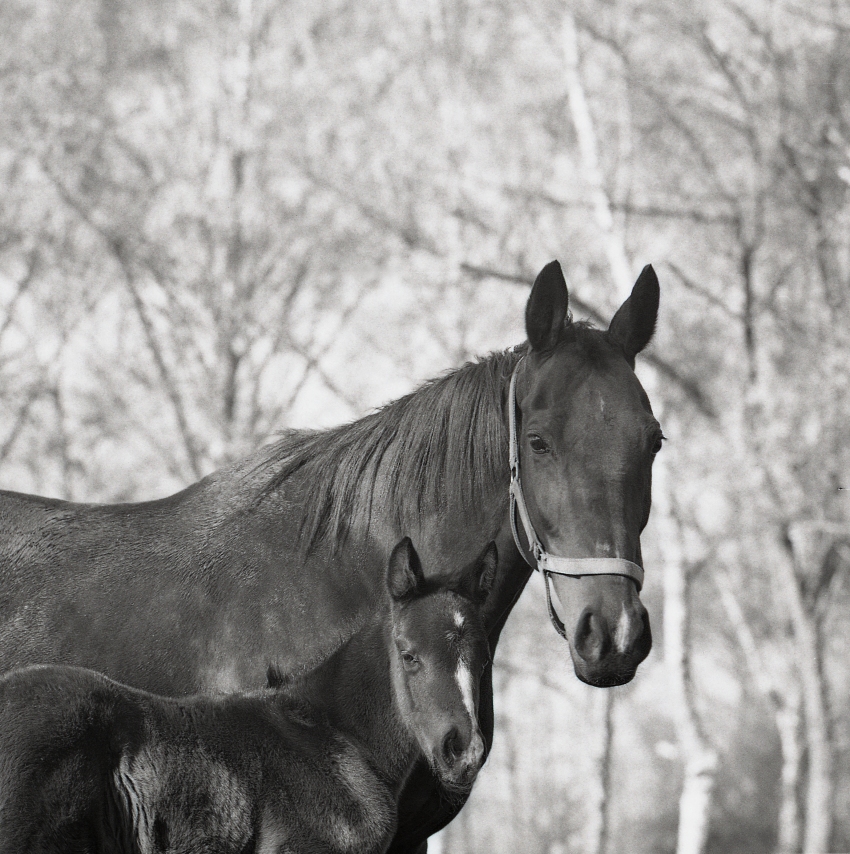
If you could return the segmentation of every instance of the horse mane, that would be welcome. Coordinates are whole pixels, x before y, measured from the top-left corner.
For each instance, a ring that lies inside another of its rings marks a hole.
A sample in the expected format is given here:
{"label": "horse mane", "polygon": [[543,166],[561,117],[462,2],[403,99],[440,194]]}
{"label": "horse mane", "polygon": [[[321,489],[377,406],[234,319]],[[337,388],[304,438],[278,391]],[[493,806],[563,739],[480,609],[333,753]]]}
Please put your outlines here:
{"label": "horse mane", "polygon": [[[311,487],[303,497],[300,539],[308,551],[326,539],[339,549],[348,534],[351,519],[359,512],[369,514],[374,504],[390,509],[400,530],[415,530],[421,515],[451,508],[464,515],[477,510],[482,489],[508,477],[507,437],[503,419],[502,395],[508,378],[526,347],[490,354],[425,383],[420,388],[351,423],[321,431],[288,433],[266,450],[257,468],[271,468],[274,472],[258,493],[259,501],[273,494],[299,471],[308,475]],[[386,489],[377,489],[379,473],[385,475]]]}

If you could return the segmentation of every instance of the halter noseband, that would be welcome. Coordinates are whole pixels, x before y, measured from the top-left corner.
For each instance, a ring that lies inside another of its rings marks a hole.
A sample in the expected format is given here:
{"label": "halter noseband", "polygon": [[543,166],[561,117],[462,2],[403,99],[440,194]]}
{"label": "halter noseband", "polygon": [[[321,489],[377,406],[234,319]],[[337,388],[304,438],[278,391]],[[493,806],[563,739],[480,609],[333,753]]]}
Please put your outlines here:
{"label": "halter noseband", "polygon": [[[530,518],[521,485],[519,451],[517,432],[517,417],[516,386],[521,357],[511,376],[508,400],[509,421],[510,505],[509,515],[513,537],[519,551],[529,565],[542,573],[545,583],[548,610],[553,624],[560,635],[566,639],[566,629],[552,607],[549,579],[551,574],[578,577],[586,575],[619,575],[634,579],[639,592],[643,586],[644,570],[637,564],[624,558],[570,558],[553,555],[546,551],[537,535]],[[517,525],[517,512],[529,547],[523,547],[519,537]]]}

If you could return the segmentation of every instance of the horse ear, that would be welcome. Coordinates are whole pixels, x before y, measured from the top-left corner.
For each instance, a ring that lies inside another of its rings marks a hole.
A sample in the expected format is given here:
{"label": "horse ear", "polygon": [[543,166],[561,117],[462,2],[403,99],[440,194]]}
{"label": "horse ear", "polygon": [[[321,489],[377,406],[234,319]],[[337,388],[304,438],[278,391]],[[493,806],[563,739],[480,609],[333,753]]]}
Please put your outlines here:
{"label": "horse ear", "polygon": [[394,548],[390,556],[387,574],[387,585],[393,598],[400,601],[415,594],[425,582],[424,575],[418,555],[409,537],[404,537]]}
{"label": "horse ear", "polygon": [[470,566],[463,584],[464,591],[473,599],[480,604],[484,602],[493,586],[498,564],[498,553],[496,543],[492,540],[479,556]]}
{"label": "horse ear", "polygon": [[553,348],[557,343],[563,329],[568,310],[568,289],[559,262],[555,260],[545,266],[538,275],[532,287],[525,313],[526,332],[532,350],[545,351]]}
{"label": "horse ear", "polygon": [[654,334],[659,304],[660,291],[658,279],[652,266],[647,264],[640,274],[629,297],[617,311],[609,326],[608,336],[623,352],[630,365],[634,367],[635,356],[645,348]]}

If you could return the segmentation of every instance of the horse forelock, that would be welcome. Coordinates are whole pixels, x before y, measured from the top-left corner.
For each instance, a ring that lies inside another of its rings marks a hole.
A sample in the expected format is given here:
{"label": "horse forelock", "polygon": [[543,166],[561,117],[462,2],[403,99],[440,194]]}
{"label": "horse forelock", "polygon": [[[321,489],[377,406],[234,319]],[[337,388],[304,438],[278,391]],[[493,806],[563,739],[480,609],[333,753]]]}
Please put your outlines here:
{"label": "horse forelock", "polygon": [[616,346],[611,341],[606,331],[598,329],[589,320],[573,321],[572,316],[568,315],[560,334],[556,345],[549,351],[543,353],[544,358],[553,354],[561,347],[572,346],[577,347],[583,360],[591,366],[600,364],[611,357]]}
{"label": "horse forelock", "polygon": [[[303,502],[300,530],[301,544],[309,550],[325,539],[338,548],[349,533],[350,520],[359,514],[387,513],[400,530],[414,530],[423,514],[451,509],[461,515],[480,512],[482,491],[508,478],[507,437],[502,410],[502,396],[507,380],[525,348],[491,354],[426,383],[417,390],[350,424],[312,433],[290,433],[269,448],[259,466],[274,471],[258,494],[259,501],[277,492],[299,471],[309,472],[311,487]],[[379,490],[378,477],[389,486]]]}

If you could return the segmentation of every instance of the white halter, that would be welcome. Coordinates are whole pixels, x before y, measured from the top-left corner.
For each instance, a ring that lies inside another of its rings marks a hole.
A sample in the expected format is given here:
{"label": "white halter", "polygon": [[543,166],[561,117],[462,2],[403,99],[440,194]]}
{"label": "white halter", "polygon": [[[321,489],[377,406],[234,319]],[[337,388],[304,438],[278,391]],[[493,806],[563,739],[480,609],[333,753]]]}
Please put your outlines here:
{"label": "white halter", "polygon": [[[574,577],[588,575],[619,575],[634,579],[640,592],[643,584],[644,570],[637,564],[624,558],[570,558],[552,555],[546,551],[536,533],[529,516],[521,485],[519,451],[516,420],[517,405],[516,398],[516,386],[519,367],[524,357],[521,357],[514,370],[510,381],[508,403],[509,416],[510,518],[512,533],[519,552],[530,566],[543,574],[546,584],[547,603],[553,623],[560,634],[566,637],[563,624],[553,610],[549,585],[549,574],[555,574]],[[525,548],[519,538],[517,524],[517,512],[528,544]]]}

